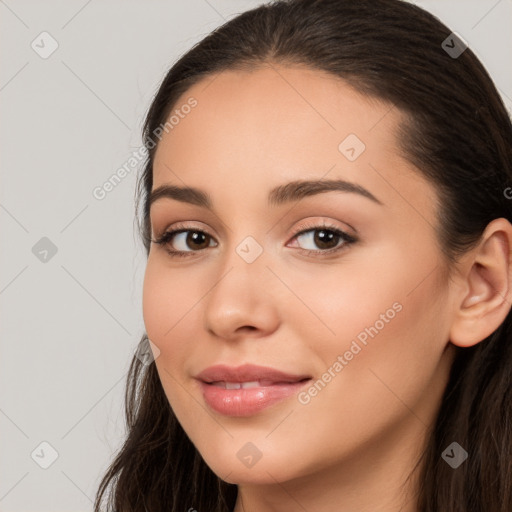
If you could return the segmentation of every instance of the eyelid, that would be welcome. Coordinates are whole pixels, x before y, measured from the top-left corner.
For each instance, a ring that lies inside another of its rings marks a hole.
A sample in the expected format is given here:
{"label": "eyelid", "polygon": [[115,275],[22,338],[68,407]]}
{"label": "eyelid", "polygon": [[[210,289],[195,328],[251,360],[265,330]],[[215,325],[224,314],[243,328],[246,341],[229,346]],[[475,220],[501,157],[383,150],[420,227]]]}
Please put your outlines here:
{"label": "eyelid", "polygon": [[203,232],[209,235],[209,230],[195,224],[190,226],[188,222],[201,223],[200,221],[179,221],[172,224],[168,225],[162,230],[152,230],[152,239],[159,239],[167,233],[177,231],[193,230]]}
{"label": "eyelid", "polygon": [[347,223],[343,223],[350,227],[354,234],[347,232],[347,230],[334,224],[334,222],[328,221],[324,219],[318,220],[313,220],[309,219],[301,222],[295,230],[292,236],[295,237],[305,231],[323,228],[327,230],[339,231],[351,238],[356,239],[357,230]]}
{"label": "eyelid", "polygon": [[[325,220],[326,219],[316,220],[309,219],[300,222],[298,226],[293,230],[292,237],[294,237],[306,230],[318,229],[322,228],[340,231],[353,238],[356,238],[357,234],[357,230],[349,224],[345,222],[344,224],[350,227],[354,234],[346,233],[346,229],[337,226],[330,222]],[[195,225],[189,225],[188,222],[201,222],[199,221],[179,221],[166,227],[157,235],[152,236],[154,231],[153,228],[151,238],[159,238],[169,231],[190,230],[195,230],[203,232],[214,238],[215,237],[209,233],[208,229],[204,229]]]}

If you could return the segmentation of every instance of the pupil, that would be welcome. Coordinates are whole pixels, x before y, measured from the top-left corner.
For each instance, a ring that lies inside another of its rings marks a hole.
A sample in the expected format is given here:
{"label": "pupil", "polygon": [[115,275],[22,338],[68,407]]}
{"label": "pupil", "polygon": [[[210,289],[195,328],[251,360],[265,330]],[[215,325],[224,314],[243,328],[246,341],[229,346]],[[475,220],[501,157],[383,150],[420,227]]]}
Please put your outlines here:
{"label": "pupil", "polygon": [[314,240],[318,247],[328,249],[336,246],[336,243],[329,245],[329,243],[336,239],[338,235],[331,231],[325,230],[317,230],[317,235],[315,235]]}
{"label": "pupil", "polygon": [[190,232],[187,238],[187,243],[192,242],[197,245],[201,245],[201,241],[203,244],[206,239],[206,234],[204,233],[194,232]]}

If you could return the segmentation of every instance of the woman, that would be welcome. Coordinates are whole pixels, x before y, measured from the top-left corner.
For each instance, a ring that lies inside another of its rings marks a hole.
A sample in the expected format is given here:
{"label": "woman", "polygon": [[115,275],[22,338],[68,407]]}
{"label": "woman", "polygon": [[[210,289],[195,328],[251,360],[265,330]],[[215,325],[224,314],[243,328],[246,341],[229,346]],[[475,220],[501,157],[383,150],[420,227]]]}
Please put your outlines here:
{"label": "woman", "polygon": [[140,343],[153,352],[154,364],[133,358],[126,394],[128,437],[99,487],[95,511],[108,490],[111,510],[228,512],[359,510],[417,512],[510,512],[512,508],[512,347],[510,330],[512,215],[509,188],[512,182],[512,130],[510,118],[488,74],[465,42],[423,9],[399,0],[290,0],[264,5],[235,17],[202,40],[169,70],[151,106],[143,129],[148,158],[139,183],[139,199],[143,200],[141,231],[148,255],[142,303],[147,334]]}

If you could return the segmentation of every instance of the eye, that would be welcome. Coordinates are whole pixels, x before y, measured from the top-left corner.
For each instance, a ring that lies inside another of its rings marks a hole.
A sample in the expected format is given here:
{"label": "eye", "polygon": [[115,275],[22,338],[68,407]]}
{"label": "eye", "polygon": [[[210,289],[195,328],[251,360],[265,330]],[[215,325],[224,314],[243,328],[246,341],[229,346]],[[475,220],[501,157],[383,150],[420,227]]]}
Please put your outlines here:
{"label": "eye", "polygon": [[336,227],[327,225],[312,226],[308,229],[304,229],[295,235],[293,239],[302,240],[298,247],[307,254],[313,254],[317,253],[321,256],[336,252],[357,241],[356,238],[341,230]]}
{"label": "eye", "polygon": [[[297,232],[292,238],[292,240],[302,240],[298,247],[300,251],[309,255],[315,254],[321,257],[325,255],[340,251],[350,244],[355,243],[357,239],[336,227],[325,224],[308,226],[303,224],[300,228],[306,228]],[[207,233],[201,230],[183,225],[177,225],[176,229],[165,232],[152,242],[163,246],[170,256],[188,257],[200,252],[210,247],[215,247],[214,239]],[[311,246],[309,248],[303,246],[303,244]],[[312,248],[315,244],[318,249]]]}
{"label": "eye", "polygon": [[[165,232],[157,239],[152,241],[157,244],[163,245],[171,256],[189,256],[191,253],[200,251],[211,246],[210,242],[212,242],[213,238],[205,232],[198,229],[190,228],[179,228],[177,229]],[[191,251],[187,249],[191,247]]]}

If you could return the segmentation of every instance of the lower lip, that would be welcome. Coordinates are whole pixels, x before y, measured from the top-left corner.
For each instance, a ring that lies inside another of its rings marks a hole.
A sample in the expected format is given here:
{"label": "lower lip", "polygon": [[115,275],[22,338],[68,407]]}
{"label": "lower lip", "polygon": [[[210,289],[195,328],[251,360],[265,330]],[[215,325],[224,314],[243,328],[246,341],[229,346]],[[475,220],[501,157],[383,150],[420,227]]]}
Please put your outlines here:
{"label": "lower lip", "polygon": [[209,406],[215,411],[221,414],[229,416],[250,416],[270,406],[295,394],[305,385],[310,381],[309,380],[292,383],[275,384],[270,386],[250,388],[246,389],[226,389],[200,381],[201,388],[204,399]]}

